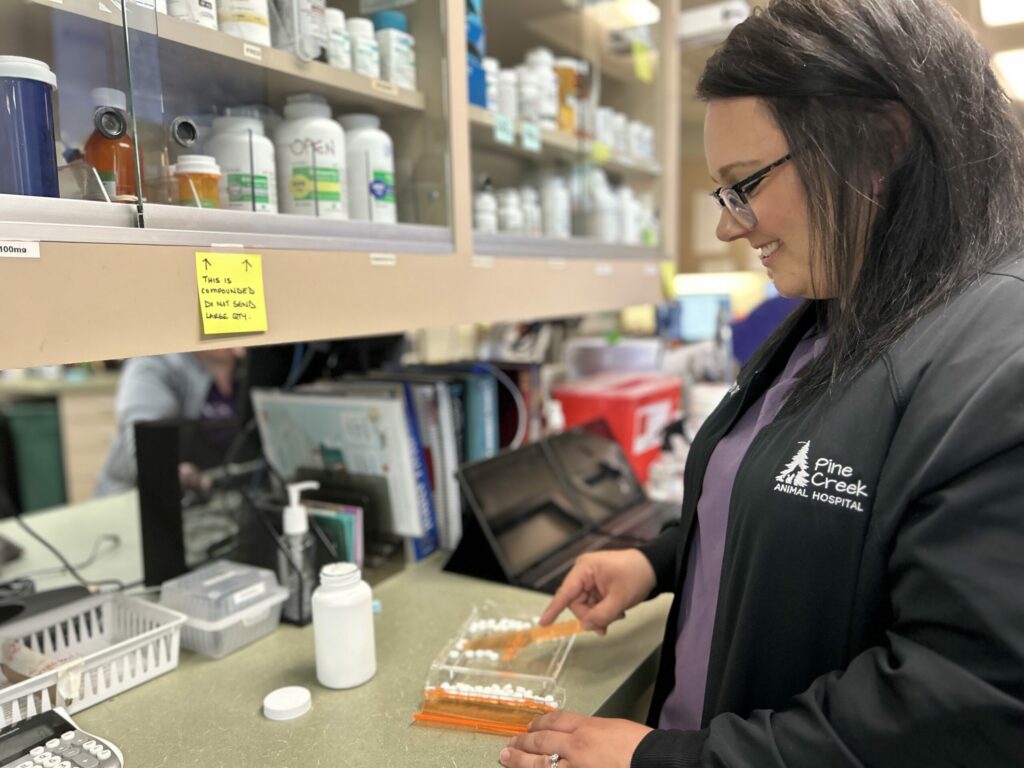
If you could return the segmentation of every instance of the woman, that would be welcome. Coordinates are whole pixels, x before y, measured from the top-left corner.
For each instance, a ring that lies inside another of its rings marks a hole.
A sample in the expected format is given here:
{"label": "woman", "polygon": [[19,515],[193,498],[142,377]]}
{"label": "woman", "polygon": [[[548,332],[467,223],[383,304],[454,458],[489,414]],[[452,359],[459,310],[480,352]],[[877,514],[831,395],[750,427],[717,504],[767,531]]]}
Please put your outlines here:
{"label": "woman", "polygon": [[599,633],[642,598],[674,591],[648,725],[562,713],[538,719],[499,755],[510,768],[618,766],[808,767],[1019,766],[1024,758],[1024,258],[1024,166],[1021,131],[980,47],[942,0],[775,0],[735,29],[707,64],[697,92],[706,103],[705,152],[723,209],[717,236],[751,243],[781,293],[809,300],[740,373],[737,385],[704,425],[690,453],[681,521],[645,548],[580,557],[541,619],[549,623],[565,606]]}

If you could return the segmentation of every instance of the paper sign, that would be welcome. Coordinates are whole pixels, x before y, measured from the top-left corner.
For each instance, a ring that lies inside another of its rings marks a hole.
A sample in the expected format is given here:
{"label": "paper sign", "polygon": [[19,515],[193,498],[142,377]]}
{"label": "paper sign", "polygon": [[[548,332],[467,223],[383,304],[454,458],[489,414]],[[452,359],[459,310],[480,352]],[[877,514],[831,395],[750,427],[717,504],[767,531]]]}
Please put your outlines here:
{"label": "paper sign", "polygon": [[521,127],[521,144],[524,149],[531,152],[540,152],[542,144],[541,137],[541,130],[539,124],[532,122],[522,122]]}
{"label": "paper sign", "polygon": [[15,258],[40,258],[40,248],[39,241],[0,240],[0,257]]}
{"label": "paper sign", "polygon": [[262,260],[260,255],[241,253],[237,254],[202,252],[196,252],[196,267],[199,303],[205,335],[257,332],[264,332],[268,329],[262,271]]}
{"label": "paper sign", "polygon": [[594,163],[601,164],[607,163],[611,158],[611,149],[607,144],[600,142],[594,142],[591,147],[591,156]]}
{"label": "paper sign", "polygon": [[652,58],[652,53],[648,44],[642,41],[633,41],[631,46],[635,75],[642,83],[652,83],[654,78]]}
{"label": "paper sign", "polygon": [[509,116],[498,113],[495,117],[494,134],[495,141],[502,144],[511,145],[515,145],[515,120]]}

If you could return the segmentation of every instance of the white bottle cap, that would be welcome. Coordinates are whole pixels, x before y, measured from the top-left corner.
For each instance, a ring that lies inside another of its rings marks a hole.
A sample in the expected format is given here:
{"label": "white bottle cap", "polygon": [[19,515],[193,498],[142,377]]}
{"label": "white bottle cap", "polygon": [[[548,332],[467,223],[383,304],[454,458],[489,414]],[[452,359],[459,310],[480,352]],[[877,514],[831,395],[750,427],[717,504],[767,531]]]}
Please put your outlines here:
{"label": "white bottle cap", "polygon": [[308,712],[311,708],[311,694],[307,688],[299,686],[290,686],[274,690],[263,699],[263,710],[265,717],[271,720],[282,721],[298,718]]}
{"label": "white bottle cap", "polygon": [[260,119],[253,117],[231,116],[217,117],[213,121],[213,133],[245,133],[250,130],[255,135],[264,136],[264,125]]}
{"label": "white bottle cap", "polygon": [[298,119],[310,117],[323,117],[330,118],[331,110],[325,98],[319,94],[305,93],[288,95],[284,109],[284,114],[287,119]]}
{"label": "white bottle cap", "polygon": [[175,171],[175,175],[189,175],[194,174],[220,176],[221,170],[214,157],[203,155],[180,155],[177,160]]}
{"label": "white bottle cap", "polygon": [[363,129],[379,129],[381,124],[380,118],[375,115],[367,114],[350,114],[346,115],[339,115],[338,120],[342,126],[347,131],[351,131]]}
{"label": "white bottle cap", "polygon": [[325,17],[329,27],[346,27],[346,21],[344,13],[342,10],[335,8],[327,8],[325,12]]}
{"label": "white bottle cap", "polygon": [[45,83],[54,88],[58,87],[56,74],[52,72],[48,64],[42,61],[24,57],[0,55],[0,77],[33,80]]}
{"label": "white bottle cap", "polygon": [[369,18],[353,17],[346,20],[346,26],[349,33],[354,37],[361,37],[375,39],[375,32],[373,23]]}
{"label": "white bottle cap", "polygon": [[328,586],[341,586],[358,583],[361,579],[361,571],[359,567],[353,563],[347,562],[339,562],[328,564],[323,566],[320,572],[321,583]]}
{"label": "white bottle cap", "polygon": [[514,69],[502,69],[499,73],[499,82],[511,85],[516,85],[518,82],[518,72]]}
{"label": "white bottle cap", "polygon": [[491,72],[496,73],[500,71],[501,66],[499,60],[493,57],[485,57],[483,60],[483,69],[487,72]]}
{"label": "white bottle cap", "polygon": [[123,111],[127,111],[127,101],[125,92],[117,89],[116,88],[96,88],[91,91],[93,105],[98,108],[103,107],[111,107]]}
{"label": "white bottle cap", "polygon": [[552,67],[554,64],[554,57],[550,49],[539,47],[529,51],[526,58],[526,63],[531,66],[546,67]]}
{"label": "white bottle cap", "polygon": [[321,485],[315,481],[306,481],[287,484],[287,490],[289,501],[288,506],[284,509],[283,524],[283,531],[285,535],[297,535],[305,534],[308,530],[308,514],[305,506],[301,504],[300,499],[303,490],[317,490]]}

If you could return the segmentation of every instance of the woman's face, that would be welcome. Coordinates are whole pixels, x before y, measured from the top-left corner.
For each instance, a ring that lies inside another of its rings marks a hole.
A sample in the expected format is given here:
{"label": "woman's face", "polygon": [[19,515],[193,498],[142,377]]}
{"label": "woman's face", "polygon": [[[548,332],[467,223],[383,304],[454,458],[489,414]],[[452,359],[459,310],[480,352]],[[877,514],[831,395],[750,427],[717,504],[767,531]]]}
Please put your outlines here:
{"label": "woman's face", "polygon": [[[758,221],[752,230],[743,225],[726,209],[722,210],[716,233],[719,239],[726,242],[745,239],[759,252],[762,263],[781,294],[788,297],[829,298],[826,291],[813,285],[810,246],[810,231],[806,197],[793,162],[786,162],[771,171],[746,197]],[[711,176],[717,185],[730,186],[786,156],[790,150],[782,133],[766,106],[759,98],[744,98],[710,100],[706,113],[704,131],[705,154]],[[815,263],[815,270],[820,284],[824,274],[820,264]]]}

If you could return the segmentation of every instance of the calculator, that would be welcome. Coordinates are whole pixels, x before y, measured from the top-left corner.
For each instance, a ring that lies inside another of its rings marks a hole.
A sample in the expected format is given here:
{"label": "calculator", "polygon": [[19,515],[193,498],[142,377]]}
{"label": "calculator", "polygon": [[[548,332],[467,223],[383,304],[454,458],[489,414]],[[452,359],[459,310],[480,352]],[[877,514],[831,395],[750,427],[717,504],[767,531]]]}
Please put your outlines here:
{"label": "calculator", "polygon": [[15,723],[0,730],[0,768],[124,768],[123,755],[117,747],[111,743],[79,729],[63,708],[57,708],[33,716]]}

